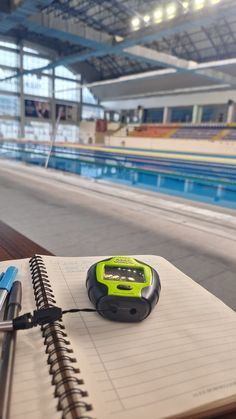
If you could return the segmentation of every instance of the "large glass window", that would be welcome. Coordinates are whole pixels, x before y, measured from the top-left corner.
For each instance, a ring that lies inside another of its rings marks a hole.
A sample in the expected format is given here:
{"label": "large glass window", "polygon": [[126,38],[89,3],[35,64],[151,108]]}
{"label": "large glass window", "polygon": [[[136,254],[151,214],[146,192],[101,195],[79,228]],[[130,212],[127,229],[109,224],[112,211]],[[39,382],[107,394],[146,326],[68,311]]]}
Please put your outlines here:
{"label": "large glass window", "polygon": [[51,124],[43,122],[29,121],[27,121],[25,127],[25,137],[28,141],[29,140],[50,141],[51,135]]}
{"label": "large glass window", "polygon": [[23,76],[24,80],[24,91],[25,93],[30,95],[47,97],[51,96],[51,79],[47,76],[38,75],[34,74],[30,74]]}
{"label": "large glass window", "polygon": [[0,65],[2,65],[10,67],[19,67],[19,55],[17,52],[0,49]]}
{"label": "large glass window", "polygon": [[162,123],[163,119],[164,108],[158,108],[154,109],[150,108],[151,109],[144,109],[144,114],[143,118],[145,123]]}
{"label": "large glass window", "polygon": [[80,98],[80,91],[79,86],[77,82],[56,78],[55,81],[55,96],[57,99],[61,99],[70,101],[74,101],[79,102]]}
{"label": "large glass window", "polygon": [[202,118],[202,122],[226,122],[227,118],[227,113],[228,109],[227,105],[210,105],[208,106],[203,106]]}
{"label": "large glass window", "polygon": [[56,140],[57,142],[61,142],[78,143],[79,141],[79,128],[78,126],[65,124],[66,125],[60,124],[59,125],[57,131]]}
{"label": "large glass window", "polygon": [[82,107],[82,119],[92,120],[97,119],[104,119],[104,112],[103,108],[94,106],[84,105]]}
{"label": "large glass window", "polygon": [[9,121],[5,120],[0,120],[0,138],[12,138],[10,139],[18,138],[19,136],[19,132],[20,126],[18,121],[14,121],[10,120]]}
{"label": "large glass window", "polygon": [[97,104],[98,102],[97,98],[93,95],[91,91],[86,87],[85,86],[82,90],[82,94],[83,100],[84,103],[93,104]]}
{"label": "large glass window", "polygon": [[23,51],[25,52],[32,53],[38,55],[39,53],[39,51],[35,49],[25,46],[23,46]]}
{"label": "large glass window", "polygon": [[176,107],[171,109],[171,122],[190,122],[192,121],[192,117],[193,107]]}
{"label": "large glass window", "polygon": [[0,46],[2,46],[8,48],[15,49],[19,49],[19,47],[14,43],[6,41],[0,41]]}
{"label": "large glass window", "polygon": [[19,116],[19,98],[16,96],[14,96],[0,95],[0,115],[3,116]]}
{"label": "large glass window", "polygon": [[[83,87],[81,96],[81,87],[80,85],[81,75],[75,73],[69,68],[62,66],[56,67],[54,71],[51,69],[46,69],[40,74],[32,74],[19,75],[20,61],[20,53],[22,52],[23,69],[31,71],[37,68],[47,67],[54,59],[45,49],[27,43],[23,45],[23,49],[18,45],[3,38],[0,42],[0,137],[9,138],[15,138],[19,137],[20,117],[25,112],[25,137],[30,140],[49,141],[51,137],[53,109],[51,97],[55,97],[55,115],[57,119],[60,109],[61,117],[57,135],[57,141],[66,142],[79,142],[79,127],[77,126],[80,112],[79,104],[81,99],[86,104],[82,107],[83,119],[89,120],[104,119],[104,110],[99,104],[98,100],[89,88]],[[22,78],[23,80],[23,98],[20,97],[21,90],[20,89]],[[20,105],[25,106],[21,113]],[[52,89],[54,83],[54,96]],[[55,75],[55,79],[53,83],[53,75]]]}
{"label": "large glass window", "polygon": [[75,74],[67,68],[63,66],[59,66],[55,68],[55,75],[59,77],[77,80],[80,80],[80,75]]}
{"label": "large glass window", "polygon": [[[6,80],[0,81],[0,91],[18,92],[19,88],[19,77],[15,77],[8,80]],[[0,80],[3,79],[7,78],[11,76],[15,76],[16,74],[16,72],[12,70],[4,69],[0,67]]]}
{"label": "large glass window", "polygon": [[[23,60],[23,65],[24,69],[30,70],[33,69],[47,66],[50,62],[48,59],[36,56],[30,55],[24,55]],[[51,71],[49,70],[45,70],[42,72],[48,73]]]}

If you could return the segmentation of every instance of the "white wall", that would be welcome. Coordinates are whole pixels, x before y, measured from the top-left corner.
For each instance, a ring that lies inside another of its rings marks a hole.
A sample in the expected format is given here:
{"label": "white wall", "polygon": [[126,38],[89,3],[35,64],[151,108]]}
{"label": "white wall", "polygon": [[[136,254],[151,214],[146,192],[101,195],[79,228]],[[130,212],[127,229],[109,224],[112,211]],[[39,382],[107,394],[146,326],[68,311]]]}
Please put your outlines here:
{"label": "white wall", "polygon": [[95,142],[96,126],[96,122],[94,121],[87,121],[85,120],[80,122],[80,138],[81,142],[86,144],[89,143],[89,139],[91,138],[93,143]]}
{"label": "white wall", "polygon": [[236,155],[236,142],[232,141],[219,141],[201,140],[197,140],[165,139],[144,138],[136,137],[125,137],[105,136],[105,144],[110,146],[121,147],[133,148],[150,149],[162,151],[173,151],[196,153],[201,153],[232,155]]}
{"label": "white wall", "polygon": [[189,93],[168,95],[136,98],[137,99],[129,99],[110,101],[106,101],[102,102],[102,106],[108,109],[114,110],[125,109],[136,109],[139,105],[145,108],[159,108],[163,107],[186,106],[197,105],[220,104],[227,104],[228,100],[233,99],[236,103],[236,90],[218,90],[220,91],[206,92],[202,92],[187,94]]}

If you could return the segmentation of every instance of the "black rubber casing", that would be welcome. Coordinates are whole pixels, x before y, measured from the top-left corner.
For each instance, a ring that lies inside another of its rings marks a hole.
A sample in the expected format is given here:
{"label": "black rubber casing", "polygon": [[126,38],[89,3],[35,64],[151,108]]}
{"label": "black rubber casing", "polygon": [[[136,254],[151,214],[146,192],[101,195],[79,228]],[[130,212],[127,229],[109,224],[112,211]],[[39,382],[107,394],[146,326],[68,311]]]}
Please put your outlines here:
{"label": "black rubber casing", "polygon": [[142,289],[142,298],[132,297],[109,296],[107,286],[97,281],[96,276],[96,263],[88,269],[86,284],[89,298],[96,308],[98,310],[105,310],[98,313],[106,318],[114,321],[127,322],[136,322],[144,320],[151,312],[157,303],[158,302],[161,288],[160,280],[156,271],[151,267],[153,279],[152,285]]}

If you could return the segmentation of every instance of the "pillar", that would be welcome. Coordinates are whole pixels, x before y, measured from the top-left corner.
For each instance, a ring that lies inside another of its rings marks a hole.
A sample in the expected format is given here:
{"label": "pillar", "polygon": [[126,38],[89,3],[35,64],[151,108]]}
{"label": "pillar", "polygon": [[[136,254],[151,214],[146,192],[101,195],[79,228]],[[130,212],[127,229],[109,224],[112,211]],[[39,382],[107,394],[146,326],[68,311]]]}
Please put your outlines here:
{"label": "pillar", "polygon": [[199,119],[199,107],[198,105],[194,105],[193,107],[192,118],[192,123],[196,123],[195,124],[200,122]]}
{"label": "pillar", "polygon": [[171,113],[171,109],[168,107],[164,107],[163,118],[163,123],[165,124],[170,122]]}
{"label": "pillar", "polygon": [[227,123],[230,123],[235,122],[236,116],[236,105],[231,99],[228,103],[227,121]]}

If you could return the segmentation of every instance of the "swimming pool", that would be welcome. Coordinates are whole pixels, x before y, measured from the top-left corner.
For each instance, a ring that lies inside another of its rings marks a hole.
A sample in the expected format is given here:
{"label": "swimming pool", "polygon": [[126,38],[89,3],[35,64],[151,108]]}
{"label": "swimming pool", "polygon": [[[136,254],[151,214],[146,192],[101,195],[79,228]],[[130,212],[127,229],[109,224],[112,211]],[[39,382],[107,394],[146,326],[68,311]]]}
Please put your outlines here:
{"label": "swimming pool", "polygon": [[[132,152],[120,155],[114,151],[98,150],[84,147],[81,149],[62,146],[54,146],[48,167],[77,174],[81,176],[125,184],[135,187],[181,197],[192,200],[205,202],[230,208],[236,208],[236,165],[232,164],[233,159],[230,159],[228,164],[214,161],[205,162],[200,160],[195,161],[188,158],[186,162],[184,152],[176,159],[166,157],[136,155]],[[0,154],[2,158],[15,159],[31,164],[44,165],[49,148],[49,144],[8,142],[0,143]]]}

